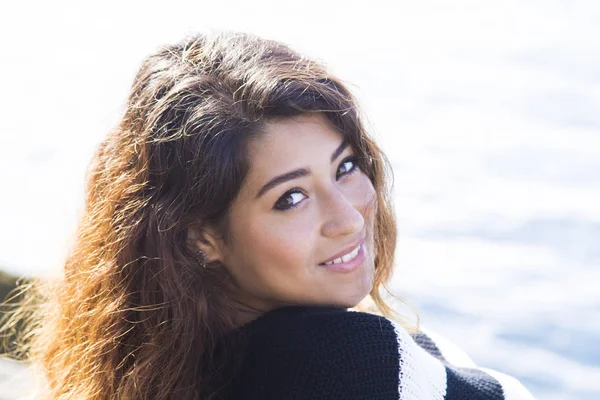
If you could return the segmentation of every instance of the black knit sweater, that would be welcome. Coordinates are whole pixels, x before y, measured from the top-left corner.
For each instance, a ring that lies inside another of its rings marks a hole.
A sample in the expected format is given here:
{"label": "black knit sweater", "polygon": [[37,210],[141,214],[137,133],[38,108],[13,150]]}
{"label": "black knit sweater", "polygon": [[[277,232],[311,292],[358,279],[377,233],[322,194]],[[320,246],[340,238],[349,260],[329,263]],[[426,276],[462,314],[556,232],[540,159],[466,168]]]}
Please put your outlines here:
{"label": "black knit sweater", "polygon": [[[410,335],[399,325],[383,317],[331,307],[295,307],[282,308],[266,313],[242,328],[236,333],[245,339],[243,349],[238,355],[241,363],[227,386],[226,399],[265,400],[301,399],[396,400],[502,400],[533,399],[527,390],[514,378],[490,370],[478,368],[468,357],[461,358],[445,350],[429,336],[422,332]],[[449,356],[456,358],[454,364]]]}

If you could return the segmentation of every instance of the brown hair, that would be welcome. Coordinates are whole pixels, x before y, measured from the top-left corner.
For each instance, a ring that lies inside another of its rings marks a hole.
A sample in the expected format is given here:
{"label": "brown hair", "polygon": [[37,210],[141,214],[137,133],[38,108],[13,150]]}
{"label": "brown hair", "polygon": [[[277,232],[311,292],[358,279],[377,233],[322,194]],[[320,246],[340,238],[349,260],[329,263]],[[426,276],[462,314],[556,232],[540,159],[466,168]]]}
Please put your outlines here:
{"label": "brown hair", "polygon": [[137,74],[120,125],[104,139],[93,158],[88,173],[86,205],[77,230],[76,241],[66,261],[63,279],[48,292],[31,320],[28,358],[43,365],[51,399],[209,399],[215,391],[213,379],[217,361],[210,358],[219,339],[233,327],[231,305],[220,288],[226,276],[223,268],[200,268],[188,238],[189,229],[211,224],[227,237],[227,215],[249,169],[245,148],[268,121],[309,113],[322,112],[357,152],[361,169],[368,175],[377,193],[375,280],[370,297],[382,315],[395,316],[379,292],[391,276],[396,240],[396,227],[390,195],[390,165],[363,126],[356,101],[344,84],[319,64],[292,51],[283,44],[240,33],[223,33],[195,36],[175,45],[165,47],[146,58]]}

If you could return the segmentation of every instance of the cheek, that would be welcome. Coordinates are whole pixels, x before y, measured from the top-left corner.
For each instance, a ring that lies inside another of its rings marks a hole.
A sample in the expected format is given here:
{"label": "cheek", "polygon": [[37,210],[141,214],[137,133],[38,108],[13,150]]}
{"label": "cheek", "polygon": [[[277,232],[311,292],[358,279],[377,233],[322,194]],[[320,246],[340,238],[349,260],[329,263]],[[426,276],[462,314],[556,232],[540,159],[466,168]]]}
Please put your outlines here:
{"label": "cheek", "polygon": [[356,208],[364,215],[366,219],[373,219],[377,211],[377,198],[375,190],[370,180],[366,174],[361,173],[352,188],[349,195],[352,196],[352,201]]}
{"label": "cheek", "polygon": [[263,261],[267,264],[271,264],[275,263],[279,260],[285,260],[297,256],[299,242],[303,240],[303,235],[296,231],[288,229],[282,229],[282,224],[262,224],[254,229],[249,233],[250,241],[249,243],[251,251],[256,255],[253,258]]}
{"label": "cheek", "polygon": [[309,230],[310,224],[306,219],[289,220],[284,224],[274,218],[263,218],[265,219],[247,225],[243,232],[239,232],[238,248],[242,250],[239,255],[237,263],[247,279],[255,279],[270,280],[287,275],[303,273],[310,258],[313,232]]}
{"label": "cheek", "polygon": [[377,195],[375,190],[369,178],[364,174],[362,174],[362,178],[355,192],[356,197],[354,200],[357,208],[362,214],[364,218],[367,232],[367,236],[369,239],[369,246],[373,252],[374,250],[374,239],[375,219],[378,210]]}

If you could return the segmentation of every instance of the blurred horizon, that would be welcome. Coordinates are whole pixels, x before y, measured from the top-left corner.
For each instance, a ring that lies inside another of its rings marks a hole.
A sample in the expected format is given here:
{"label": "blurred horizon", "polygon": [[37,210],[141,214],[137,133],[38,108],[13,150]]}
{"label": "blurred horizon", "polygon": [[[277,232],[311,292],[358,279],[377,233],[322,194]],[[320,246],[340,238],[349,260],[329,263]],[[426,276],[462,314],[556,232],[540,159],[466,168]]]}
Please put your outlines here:
{"label": "blurred horizon", "polygon": [[319,2],[229,1],[217,4],[181,1],[168,3],[110,1],[92,5],[66,1],[14,3],[0,16],[2,83],[0,138],[0,181],[4,188],[0,201],[0,267],[19,276],[51,276],[58,273],[83,205],[85,169],[99,141],[118,123],[133,77],[144,57],[161,45],[176,42],[192,32],[218,28],[245,31],[289,44],[292,48],[321,61],[346,82],[359,99],[371,131],[393,164],[398,233],[397,264],[391,287],[418,307],[423,323],[457,343],[480,365],[518,377],[538,399],[583,400],[600,398],[600,202],[600,2],[536,0],[496,2],[427,0],[420,2]]}

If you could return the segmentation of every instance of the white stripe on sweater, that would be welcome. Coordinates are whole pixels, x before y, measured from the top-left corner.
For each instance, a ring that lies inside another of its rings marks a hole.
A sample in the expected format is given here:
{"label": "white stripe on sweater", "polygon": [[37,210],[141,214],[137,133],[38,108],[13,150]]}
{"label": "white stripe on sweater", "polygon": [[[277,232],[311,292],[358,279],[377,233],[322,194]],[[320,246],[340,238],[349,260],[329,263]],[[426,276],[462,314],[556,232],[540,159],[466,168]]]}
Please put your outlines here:
{"label": "white stripe on sweater", "polygon": [[496,379],[502,387],[505,400],[535,400],[531,393],[525,387],[520,381],[513,377],[491,369],[477,366],[473,360],[463,350],[440,334],[426,329],[421,326],[420,330],[431,338],[446,361],[456,367],[463,368],[475,368],[486,373]]}
{"label": "white stripe on sweater", "polygon": [[390,321],[394,328],[398,342],[400,363],[399,368],[400,373],[399,380],[399,400],[444,400],[447,382],[446,369],[442,363],[417,344],[406,330],[401,326],[393,321]]}
{"label": "white stripe on sweater", "polygon": [[477,368],[476,364],[468,354],[452,342],[439,334],[421,326],[420,330],[428,336],[436,345],[441,354],[447,362],[458,368]]}

